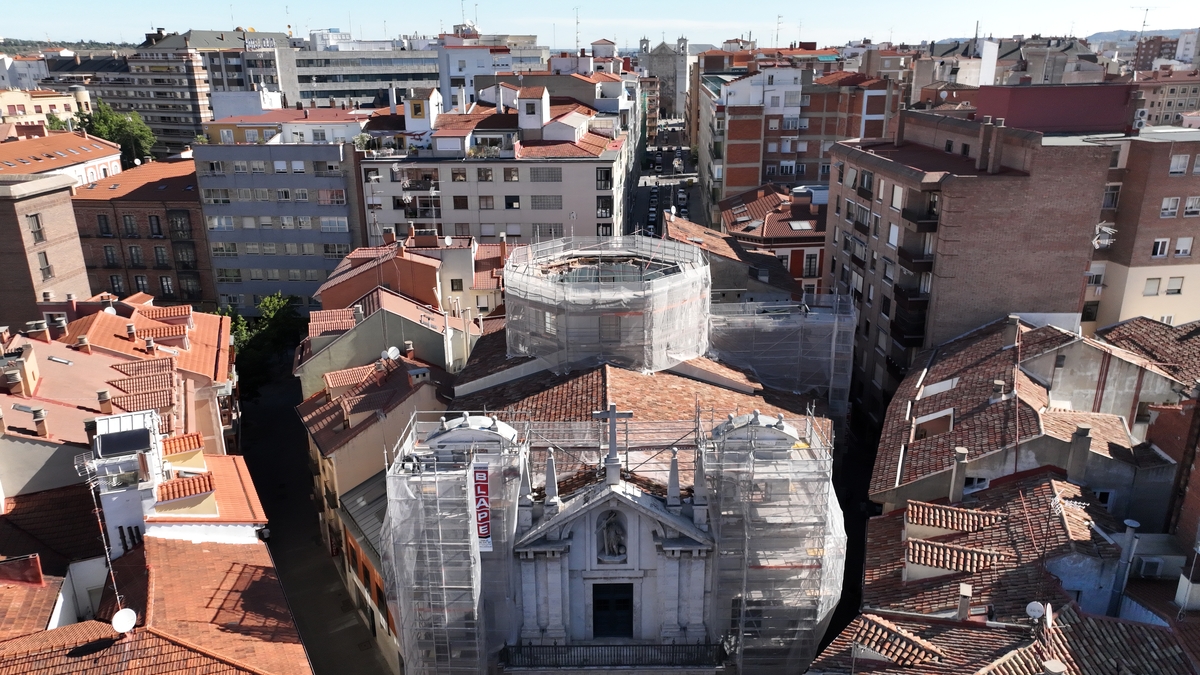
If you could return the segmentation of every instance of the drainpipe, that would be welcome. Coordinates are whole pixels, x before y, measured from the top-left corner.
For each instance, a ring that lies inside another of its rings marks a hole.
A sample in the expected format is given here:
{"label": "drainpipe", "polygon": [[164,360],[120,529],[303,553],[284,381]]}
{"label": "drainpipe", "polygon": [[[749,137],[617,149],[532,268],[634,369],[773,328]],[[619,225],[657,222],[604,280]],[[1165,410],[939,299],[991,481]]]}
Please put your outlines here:
{"label": "drainpipe", "polygon": [[1132,561],[1138,541],[1136,530],[1141,524],[1131,518],[1124,521],[1126,528],[1124,540],[1121,545],[1121,554],[1110,598],[1107,615],[1111,617],[1119,617],[1121,602],[1128,579]]}

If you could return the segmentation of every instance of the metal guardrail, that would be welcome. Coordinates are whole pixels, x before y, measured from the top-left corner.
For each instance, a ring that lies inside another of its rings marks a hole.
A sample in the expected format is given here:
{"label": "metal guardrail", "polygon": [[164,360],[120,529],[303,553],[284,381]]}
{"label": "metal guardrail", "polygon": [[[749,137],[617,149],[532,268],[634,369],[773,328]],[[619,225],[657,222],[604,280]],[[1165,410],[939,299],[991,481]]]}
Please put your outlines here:
{"label": "metal guardrail", "polygon": [[714,667],[724,662],[725,654],[721,644],[684,644],[680,645],[615,645],[507,646],[501,651],[500,661],[508,668],[646,667],[651,666],[680,667]]}

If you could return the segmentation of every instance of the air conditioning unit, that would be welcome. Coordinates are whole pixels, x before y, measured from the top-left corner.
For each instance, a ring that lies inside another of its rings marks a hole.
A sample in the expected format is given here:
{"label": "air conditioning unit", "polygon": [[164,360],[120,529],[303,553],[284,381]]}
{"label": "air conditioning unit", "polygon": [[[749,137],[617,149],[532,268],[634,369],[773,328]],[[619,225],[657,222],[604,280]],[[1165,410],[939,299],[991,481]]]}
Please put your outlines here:
{"label": "air conditioning unit", "polygon": [[1147,557],[1141,557],[1137,558],[1137,570],[1138,576],[1145,578],[1157,578],[1161,573],[1164,562],[1161,558]]}
{"label": "air conditioning unit", "polygon": [[1144,108],[1136,110],[1136,119],[1146,119],[1148,116],[1148,110]]}
{"label": "air conditioning unit", "polygon": [[1133,127],[1136,129],[1143,129],[1146,125],[1146,121],[1142,119],[1139,119],[1134,121]]}

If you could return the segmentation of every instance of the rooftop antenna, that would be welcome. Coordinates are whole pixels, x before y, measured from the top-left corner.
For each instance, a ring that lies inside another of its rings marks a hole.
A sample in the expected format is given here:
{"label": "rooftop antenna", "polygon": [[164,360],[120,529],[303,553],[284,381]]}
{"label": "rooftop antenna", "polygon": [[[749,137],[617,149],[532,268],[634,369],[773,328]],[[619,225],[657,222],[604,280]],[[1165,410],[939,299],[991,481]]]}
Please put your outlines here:
{"label": "rooftop antenna", "polygon": [[465,13],[465,0],[460,0],[460,5],[461,19],[462,23],[466,24]]}
{"label": "rooftop antenna", "polygon": [[777,15],[775,38],[774,45],[777,50],[779,43],[779,35],[782,19],[782,15]]}
{"label": "rooftop antenna", "polygon": [[1144,10],[1144,15],[1142,24],[1138,34],[1137,43],[1140,43],[1142,39],[1148,20],[1148,14],[1150,10],[1160,8],[1156,6],[1135,6],[1130,8]]}
{"label": "rooftop antenna", "polygon": [[576,26],[575,37],[575,50],[577,54],[580,47],[579,18],[579,9],[577,5],[574,9],[575,9]]}

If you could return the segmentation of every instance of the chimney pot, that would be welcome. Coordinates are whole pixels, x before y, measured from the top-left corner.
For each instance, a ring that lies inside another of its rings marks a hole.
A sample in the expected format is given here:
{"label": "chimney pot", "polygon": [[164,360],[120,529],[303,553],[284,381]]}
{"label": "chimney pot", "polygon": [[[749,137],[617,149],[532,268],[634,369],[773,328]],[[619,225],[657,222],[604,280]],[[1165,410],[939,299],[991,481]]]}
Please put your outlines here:
{"label": "chimney pot", "polygon": [[109,390],[106,389],[97,391],[97,400],[102,414],[109,415],[113,414],[114,411]]}
{"label": "chimney pot", "polygon": [[361,305],[354,305],[352,309],[353,309],[353,317],[356,324],[361,323],[364,319],[364,313],[363,309]]}
{"label": "chimney pot", "polygon": [[55,296],[55,293],[52,291],[45,291],[42,293],[43,301],[46,302],[51,302]]}
{"label": "chimney pot", "polygon": [[128,338],[132,341],[135,339],[136,333],[136,329],[135,324],[131,323],[126,323],[126,329]]}
{"label": "chimney pot", "polygon": [[1054,659],[1043,662],[1043,675],[1065,675],[1068,671],[1066,665],[1062,662],[1056,659]]}
{"label": "chimney pot", "polygon": [[77,337],[77,342],[76,347],[78,351],[89,354],[91,353],[91,349],[89,341],[86,335],[81,335]]}
{"label": "chimney pot", "polygon": [[45,408],[39,407],[34,407],[32,411],[33,420],[35,424],[37,436],[44,438],[50,436],[47,423],[47,414]]}
{"label": "chimney pot", "polygon": [[957,619],[960,621],[966,621],[970,615],[970,603],[973,591],[972,585],[965,583],[959,583],[959,601],[957,611]]}
{"label": "chimney pot", "polygon": [[155,342],[153,337],[147,337],[144,339],[145,343],[145,348],[147,352],[153,352],[155,348]]}

